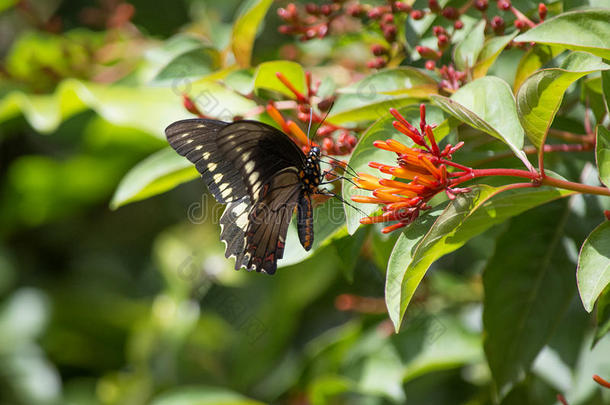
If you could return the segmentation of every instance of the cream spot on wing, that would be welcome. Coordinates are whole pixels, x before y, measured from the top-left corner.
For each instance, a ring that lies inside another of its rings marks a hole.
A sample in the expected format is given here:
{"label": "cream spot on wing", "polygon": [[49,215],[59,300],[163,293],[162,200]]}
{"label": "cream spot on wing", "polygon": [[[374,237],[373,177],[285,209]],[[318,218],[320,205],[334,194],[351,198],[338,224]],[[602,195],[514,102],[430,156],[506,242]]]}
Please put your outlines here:
{"label": "cream spot on wing", "polygon": [[241,215],[236,219],[235,224],[240,228],[244,230],[247,224],[247,214],[246,216],[245,213]]}
{"label": "cream spot on wing", "polygon": [[229,186],[226,190],[222,191],[221,195],[222,195],[223,198],[226,198],[231,195],[232,191],[232,188],[230,187]]}
{"label": "cream spot on wing", "polygon": [[248,179],[251,185],[253,185],[253,189],[257,184],[257,182],[259,178],[259,173],[257,172],[253,172],[253,173],[249,175]]}
{"label": "cream spot on wing", "polygon": [[186,132],[184,133],[179,137],[184,138],[190,135],[190,132]]}
{"label": "cream spot on wing", "polygon": [[207,168],[208,170],[212,172],[216,169],[218,165],[215,163],[208,163]]}
{"label": "cream spot on wing", "polygon": [[187,144],[189,144],[193,142],[193,139],[188,139],[184,142]]}
{"label": "cream spot on wing", "polygon": [[242,202],[236,206],[235,207],[233,210],[233,212],[237,215],[241,214],[242,213],[246,210],[248,205],[244,202]]}
{"label": "cream spot on wing", "polygon": [[249,151],[242,154],[241,158],[244,163],[248,161],[249,160],[252,153],[253,152]]}
{"label": "cream spot on wing", "polygon": [[247,163],[246,162],[245,169],[246,173],[249,173],[253,171],[255,166],[255,163],[251,161]]}
{"label": "cream spot on wing", "polygon": [[194,150],[198,151],[198,150],[202,149],[203,146],[201,145],[199,145],[195,147]]}
{"label": "cream spot on wing", "polygon": [[222,173],[218,173],[213,176],[213,180],[217,183],[221,181],[223,177],[223,174]]}
{"label": "cream spot on wing", "polygon": [[203,153],[202,157],[204,160],[208,160],[209,159],[211,155],[210,152],[207,152]]}

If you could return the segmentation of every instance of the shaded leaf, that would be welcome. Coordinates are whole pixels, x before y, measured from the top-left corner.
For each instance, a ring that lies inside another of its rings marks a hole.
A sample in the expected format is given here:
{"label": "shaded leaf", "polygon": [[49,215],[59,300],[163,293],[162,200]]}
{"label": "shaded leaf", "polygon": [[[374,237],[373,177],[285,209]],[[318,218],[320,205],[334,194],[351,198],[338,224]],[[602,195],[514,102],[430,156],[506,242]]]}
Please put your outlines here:
{"label": "shaded leaf", "polygon": [[498,391],[502,398],[513,386],[525,377],[537,355],[548,341],[571,301],[574,292],[573,275],[573,264],[569,259],[562,241],[568,212],[564,204],[552,204],[513,219],[508,228],[497,241],[496,250],[483,275],[484,296],[483,317],[485,353]]}
{"label": "shaded leaf", "polygon": [[517,111],[526,134],[532,143],[540,150],[545,143],[547,132],[563,99],[563,95],[571,83],[583,76],[596,71],[610,69],[610,65],[603,63],[600,58],[581,52],[575,52],[567,56],[560,68],[545,69],[537,72],[529,77],[521,86],[517,94]]}
{"label": "shaded leaf", "polygon": [[220,68],[220,53],[213,48],[205,46],[190,50],[179,55],[172,60],[164,67],[160,71],[153,80],[153,83],[165,83],[171,80],[189,78],[198,78],[207,75]]}
{"label": "shaded leaf", "polygon": [[263,20],[273,0],[257,0],[248,10],[237,19],[234,25],[232,34],[231,47],[237,63],[242,67],[249,67],[251,62],[252,51],[259,26]]}
{"label": "shaded leaf", "polygon": [[405,230],[398,239],[388,263],[385,297],[389,315],[398,331],[407,307],[415,291],[431,264],[439,258],[461,247],[470,239],[495,225],[536,206],[573,193],[548,187],[515,189],[509,190],[480,185],[470,193],[460,196],[445,206],[441,213],[441,207],[437,207],[427,214],[422,216]]}
{"label": "shaded leaf", "polygon": [[548,46],[539,44],[526,51],[519,62],[513,86],[514,93],[516,93],[527,78],[551,60],[561,52],[564,49],[556,46]]}
{"label": "shaded leaf", "polygon": [[605,221],[591,232],[585,241],[581,248],[578,260],[577,279],[579,293],[585,309],[590,313],[593,309],[595,302],[601,293],[610,283],[610,221]]}
{"label": "shaded leaf", "polygon": [[592,10],[582,10],[564,13],[546,21],[515,38],[515,42],[534,42],[555,45],[559,45],[577,51],[586,51],[603,58],[610,59],[610,9],[596,9]]}
{"label": "shaded leaf", "polygon": [[200,176],[195,167],[185,158],[176,153],[171,147],[167,147],[150,156],[133,167],[123,178],[117,188],[111,201],[110,205],[112,209],[116,209],[126,204],[145,199],[172,189],[183,183],[199,177]]}
{"label": "shaded leaf", "polygon": [[597,316],[596,314],[597,325],[593,344],[595,344],[610,332],[610,288],[606,288],[606,289],[600,296],[597,302]]}

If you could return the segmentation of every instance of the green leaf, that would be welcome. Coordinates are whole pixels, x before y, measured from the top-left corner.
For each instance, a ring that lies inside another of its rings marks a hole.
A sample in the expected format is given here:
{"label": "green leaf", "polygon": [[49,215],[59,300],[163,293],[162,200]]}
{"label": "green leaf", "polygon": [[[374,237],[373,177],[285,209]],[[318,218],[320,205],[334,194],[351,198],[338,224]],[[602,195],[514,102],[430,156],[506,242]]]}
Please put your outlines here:
{"label": "green leaf", "polygon": [[[412,140],[395,129],[391,123],[395,120],[388,112],[385,117],[379,120],[368,129],[361,137],[349,160],[349,164],[355,171],[375,175],[381,174],[378,170],[367,166],[370,161],[386,162],[395,160],[395,154],[375,147],[373,143],[377,140],[394,139],[408,146],[414,146]],[[428,123],[440,125],[434,131],[438,142],[450,133],[447,125],[442,125],[444,116],[441,110],[433,106],[428,105],[426,109],[426,116]],[[344,205],[346,216],[347,230],[350,235],[354,234],[360,225],[359,220],[363,217],[362,213],[348,205]],[[399,112],[410,122],[416,123],[420,121],[419,106],[400,107]],[[344,181],[342,188],[342,196],[345,201],[351,201],[351,195],[361,195],[364,191],[356,189],[352,184]],[[373,204],[358,204],[358,208],[368,215],[379,208]]]}
{"label": "green leaf", "polygon": [[485,37],[485,32],[486,20],[482,20],[473,27],[468,34],[460,43],[455,46],[454,50],[453,59],[458,70],[462,71],[466,71],[474,66],[484,45]]}
{"label": "green leaf", "polygon": [[432,96],[432,101],[444,110],[461,121],[506,143],[517,157],[529,167],[529,163],[525,154],[522,150],[524,139],[524,133],[519,121],[515,104],[515,100],[509,85],[503,80],[492,76],[478,79],[462,87],[449,98],[441,96]]}
{"label": "green leaf", "polygon": [[190,94],[202,112],[210,116],[227,119],[243,114],[256,106],[255,102],[238,94],[215,82],[203,80],[195,83],[185,82],[183,87],[132,87],[116,85],[109,86],[69,79],[62,82],[52,95],[33,95],[18,91],[12,92],[0,100],[0,123],[22,113],[36,131],[46,133],[53,132],[62,121],[87,108],[91,108],[106,120],[117,125],[139,129],[164,139],[164,129],[175,120],[193,117],[183,108],[181,95],[184,91]]}
{"label": "green leaf", "polygon": [[578,51],[585,51],[610,60],[610,9],[595,9],[591,10],[574,11],[562,14],[550,19],[522,34],[515,38],[515,42],[534,42],[555,45],[560,45],[566,48]]}
{"label": "green leaf", "polygon": [[257,0],[246,12],[237,19],[234,25],[232,35],[231,45],[233,53],[238,64],[242,67],[249,67],[251,62],[252,52],[256,35],[260,25],[264,18],[273,0]]}
{"label": "green leaf", "polygon": [[590,313],[593,309],[595,302],[601,293],[610,283],[610,221],[605,221],[591,232],[585,241],[581,248],[578,260],[577,276],[578,288],[584,308]]}
{"label": "green leaf", "polygon": [[305,73],[302,67],[298,63],[289,61],[272,61],[260,64],[257,69],[254,80],[254,89],[264,89],[278,92],[291,98],[295,98],[294,93],[287,88],[275,75],[280,71],[292,85],[303,95],[307,91]]}
{"label": "green leaf", "polygon": [[401,234],[394,248],[388,264],[385,296],[388,313],[398,331],[407,307],[415,291],[431,264],[439,258],[459,248],[470,239],[495,225],[536,206],[574,193],[549,187],[514,189],[496,188],[480,184],[470,193],[460,196],[446,206],[443,211],[438,207],[418,219]]}
{"label": "green leaf", "polygon": [[16,4],[17,4],[18,0],[0,0],[0,12],[2,12],[12,7]]}
{"label": "green leaf", "polygon": [[606,110],[607,113],[610,114],[610,70],[606,70],[601,72],[602,88],[602,93]]}
{"label": "green leaf", "polygon": [[495,252],[483,273],[484,299],[483,307],[484,349],[500,397],[506,395],[514,385],[524,378],[541,349],[545,346],[570,303],[574,294],[573,267],[563,242],[568,212],[565,204],[551,204],[511,220],[509,228],[498,238]]}
{"label": "green leaf", "polygon": [[408,67],[383,70],[371,75],[360,81],[342,89],[327,119],[330,123],[339,124],[372,120],[376,120],[388,114],[389,107],[397,108],[414,103],[420,98],[426,98],[431,94],[436,94],[438,87],[436,82],[426,74],[416,69]]}
{"label": "green leaf", "polygon": [[602,183],[608,187],[610,187],[610,130],[598,124],[596,132],[596,159],[599,175]]}
{"label": "green leaf", "polygon": [[527,50],[519,62],[513,86],[513,91],[516,93],[527,78],[551,60],[561,52],[563,51],[563,48],[556,46],[537,45]]}
{"label": "green leaf", "polygon": [[190,50],[179,55],[169,62],[155,77],[152,82],[156,84],[165,83],[172,80],[188,78],[199,78],[211,73],[220,68],[221,64],[220,57],[220,53],[214,48],[205,46]]}
{"label": "green leaf", "polygon": [[479,53],[477,61],[473,68],[472,74],[474,79],[484,77],[489,69],[504,49],[516,35],[516,31],[515,33],[503,36],[495,37],[492,38],[487,41]]}
{"label": "green leaf", "polygon": [[610,69],[610,65],[603,63],[600,58],[581,52],[575,52],[567,56],[560,68],[552,68],[539,71],[529,77],[521,86],[517,94],[517,111],[526,134],[532,143],[540,150],[545,143],[547,132],[563,99],[563,95],[571,83],[583,76],[596,71]]}
{"label": "green leaf", "polygon": [[116,190],[110,204],[111,208],[114,209],[129,203],[145,199],[167,191],[183,183],[199,177],[199,174],[192,163],[182,156],[177,153],[170,147],[159,151],[140,162],[127,173],[121,181]]}
{"label": "green leaf", "polygon": [[610,288],[606,288],[606,289],[599,297],[597,304],[597,325],[594,340],[594,345],[607,334],[610,332]]}
{"label": "green leaf", "polygon": [[156,397],[151,403],[151,405],[243,405],[261,405],[264,403],[251,399],[247,398],[238,393],[223,388],[215,387],[208,387],[199,385],[194,387],[179,387],[163,393]]}

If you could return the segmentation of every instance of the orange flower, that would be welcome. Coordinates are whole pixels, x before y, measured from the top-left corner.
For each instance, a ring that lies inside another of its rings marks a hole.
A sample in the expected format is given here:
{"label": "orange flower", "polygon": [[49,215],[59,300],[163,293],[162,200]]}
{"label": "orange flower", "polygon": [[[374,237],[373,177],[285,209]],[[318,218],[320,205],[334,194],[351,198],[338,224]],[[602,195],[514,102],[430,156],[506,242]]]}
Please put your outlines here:
{"label": "orange flower", "polygon": [[390,113],[398,120],[393,123],[394,128],[409,137],[418,147],[409,147],[396,140],[374,141],[374,147],[397,153],[397,165],[390,165],[370,161],[369,166],[378,170],[382,173],[392,175],[395,179],[379,178],[367,173],[359,173],[354,181],[359,189],[372,191],[372,196],[353,196],[352,201],[360,203],[383,204],[381,215],[362,218],[360,222],[364,224],[387,222],[396,222],[385,227],[382,232],[387,233],[403,227],[414,221],[422,210],[431,208],[426,203],[439,192],[445,191],[451,200],[455,195],[469,190],[453,188],[450,179],[465,172],[448,173],[447,164],[465,171],[470,169],[450,161],[452,154],[464,144],[448,145],[441,151],[434,138],[433,127],[425,122],[425,105],[420,105],[420,131],[412,125],[394,109],[390,109]]}

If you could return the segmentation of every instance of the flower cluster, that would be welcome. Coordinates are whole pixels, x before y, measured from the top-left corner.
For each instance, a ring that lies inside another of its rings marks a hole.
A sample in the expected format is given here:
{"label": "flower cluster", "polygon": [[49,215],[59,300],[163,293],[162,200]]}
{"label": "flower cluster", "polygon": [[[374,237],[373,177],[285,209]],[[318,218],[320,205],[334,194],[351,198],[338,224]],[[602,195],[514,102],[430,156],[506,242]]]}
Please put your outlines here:
{"label": "flower cluster", "polygon": [[[510,0],[495,0],[494,15],[490,13],[489,0],[476,0],[467,2],[460,8],[449,6],[441,7],[439,0],[428,0],[427,7],[414,10],[411,5],[405,2],[388,0],[386,4],[375,6],[359,1],[334,0],[330,2],[321,4],[308,3],[302,8],[291,2],[284,8],[278,9],[278,14],[285,23],[278,28],[280,33],[297,36],[302,41],[325,37],[333,33],[362,30],[362,25],[379,34],[380,38],[372,40],[371,51],[373,58],[366,63],[369,68],[378,69],[384,68],[394,59],[403,59],[407,46],[398,34],[398,27],[402,26],[407,19],[420,20],[428,15],[436,15],[448,22],[448,27],[437,25],[433,27],[433,33],[436,38],[436,49],[426,46],[416,46],[416,50],[425,62],[425,67],[429,70],[435,70],[437,62],[450,50],[452,39],[456,32],[465,26],[459,18],[472,8],[478,11],[487,24],[486,30],[496,35],[502,35],[506,27],[506,18],[512,20],[516,29],[523,31],[538,25],[512,5]],[[439,66],[438,72],[443,79],[439,84],[439,88],[453,91],[463,84],[466,77],[466,72],[459,72],[451,64]],[[547,15],[547,6],[543,3],[539,3],[537,11],[539,22],[543,22]],[[510,16],[502,16],[508,12]]]}
{"label": "flower cluster", "polygon": [[[372,196],[352,196],[353,202],[379,204],[383,205],[381,215],[365,217],[360,222],[364,224],[387,222],[395,222],[382,230],[385,234],[410,224],[418,217],[421,211],[429,209],[428,201],[443,190],[451,200],[458,194],[470,191],[466,188],[457,188],[456,179],[470,171],[471,169],[450,161],[453,154],[462,147],[463,141],[454,146],[448,144],[442,150],[437,144],[433,131],[434,126],[427,124],[425,116],[425,106],[423,103],[420,107],[420,129],[415,128],[396,109],[390,109],[390,113],[397,119],[393,123],[394,128],[409,137],[416,146],[410,147],[396,140],[375,141],[374,146],[397,154],[397,165],[388,165],[370,161],[369,166],[391,176],[395,179],[377,177],[366,173],[359,173],[354,180],[360,189],[372,191]],[[451,173],[447,171],[449,165],[462,171]]]}

